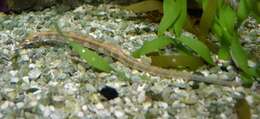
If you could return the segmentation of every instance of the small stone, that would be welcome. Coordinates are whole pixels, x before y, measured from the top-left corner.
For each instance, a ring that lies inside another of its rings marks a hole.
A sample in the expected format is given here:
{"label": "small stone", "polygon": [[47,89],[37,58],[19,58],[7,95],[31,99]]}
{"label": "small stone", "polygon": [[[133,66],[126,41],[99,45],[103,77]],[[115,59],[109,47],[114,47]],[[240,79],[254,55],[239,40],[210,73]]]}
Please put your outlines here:
{"label": "small stone", "polygon": [[19,78],[17,77],[12,77],[10,83],[12,84],[16,84],[19,80]]}
{"label": "small stone", "polygon": [[226,100],[231,103],[232,103],[233,99],[232,97],[227,97]]}
{"label": "small stone", "polygon": [[246,101],[250,104],[248,105],[252,105],[254,101],[253,97],[251,96],[247,96],[245,97]]}
{"label": "small stone", "polygon": [[125,97],[124,100],[126,105],[132,105],[132,104],[131,100],[127,97]]}
{"label": "small stone", "polygon": [[84,113],[81,111],[77,113],[77,116],[83,118],[84,117]]}
{"label": "small stone", "polygon": [[20,109],[24,107],[24,103],[23,102],[19,102],[17,103],[16,104],[17,108]]}
{"label": "small stone", "polygon": [[78,89],[76,85],[77,84],[70,82],[72,83],[66,83],[64,86],[64,88],[65,92],[72,95],[75,94],[75,93]]}
{"label": "small stone", "polygon": [[7,95],[8,99],[13,101],[14,100],[15,100],[17,95],[16,91],[11,91],[7,93]]}
{"label": "small stone", "polygon": [[15,75],[19,72],[17,70],[13,70],[11,71],[10,72],[11,76],[17,76]]}
{"label": "small stone", "polygon": [[95,105],[97,109],[101,110],[104,109],[104,105],[101,103],[99,103]]}
{"label": "small stone", "polygon": [[2,103],[1,106],[2,111],[3,110],[7,108],[8,108],[9,104],[9,101],[6,101]]}
{"label": "small stone", "polygon": [[108,86],[106,86],[102,88],[100,92],[101,96],[102,95],[108,100],[114,99],[114,98],[118,97],[119,94],[118,93],[116,89]]}
{"label": "small stone", "polygon": [[146,86],[146,84],[142,85],[137,87],[137,91],[140,92],[144,91],[144,89]]}
{"label": "small stone", "polygon": [[144,102],[146,98],[145,91],[141,91],[143,92],[140,92],[137,98],[138,103],[140,103]]}
{"label": "small stone", "polygon": [[29,78],[30,80],[34,80],[38,78],[39,78],[40,74],[41,76],[41,71],[37,68],[35,68],[29,72]]}
{"label": "small stone", "polygon": [[200,72],[202,73],[202,74],[207,77],[209,75],[209,71],[205,70]]}
{"label": "small stone", "polygon": [[134,117],[134,119],[146,119],[145,114],[141,113],[137,113]]}
{"label": "small stone", "polygon": [[131,77],[131,80],[136,81],[137,81],[141,80],[140,76],[136,75],[135,75]]}
{"label": "small stone", "polygon": [[224,114],[226,113],[221,113],[220,115],[221,119],[228,119],[228,117]]}
{"label": "small stone", "polygon": [[29,64],[29,68],[33,69],[34,68],[37,66],[34,64]]}
{"label": "small stone", "polygon": [[233,70],[233,67],[231,66],[227,66],[227,70],[229,71]]}
{"label": "small stone", "polygon": [[115,116],[120,119],[121,118],[125,115],[124,112],[118,110],[117,109],[114,113]]}
{"label": "small stone", "polygon": [[82,108],[83,111],[87,111],[88,110],[88,106],[87,105],[83,105]]}
{"label": "small stone", "polygon": [[168,108],[168,104],[164,102],[159,102],[159,107],[163,109],[167,109]]}
{"label": "small stone", "polygon": [[40,89],[36,87],[31,87],[33,88],[28,88],[30,89],[26,90],[26,93],[35,93]]}
{"label": "small stone", "polygon": [[24,61],[29,61],[29,56],[27,55],[21,55],[21,60]]}
{"label": "small stone", "polygon": [[56,103],[64,103],[65,99],[64,96],[53,96],[52,100]]}
{"label": "small stone", "polygon": [[252,67],[256,67],[256,63],[251,60],[249,60],[248,63],[249,66]]}
{"label": "small stone", "polygon": [[113,75],[107,78],[109,80],[116,80],[117,78],[117,76]]}
{"label": "small stone", "polygon": [[27,83],[28,85],[30,82],[29,77],[27,76],[23,77],[22,78],[23,82]]}
{"label": "small stone", "polygon": [[53,86],[54,87],[58,85],[58,82],[56,81],[51,81],[47,84],[50,86]]}
{"label": "small stone", "polygon": [[145,102],[143,104],[143,110],[147,111],[152,105],[153,104],[149,101]]}
{"label": "small stone", "polygon": [[36,100],[34,100],[30,102],[29,105],[31,107],[35,107],[39,102]]}
{"label": "small stone", "polygon": [[91,93],[96,92],[96,89],[93,85],[89,84],[85,84],[85,90]]}
{"label": "small stone", "polygon": [[230,80],[230,77],[226,74],[219,74],[219,79],[224,80]]}

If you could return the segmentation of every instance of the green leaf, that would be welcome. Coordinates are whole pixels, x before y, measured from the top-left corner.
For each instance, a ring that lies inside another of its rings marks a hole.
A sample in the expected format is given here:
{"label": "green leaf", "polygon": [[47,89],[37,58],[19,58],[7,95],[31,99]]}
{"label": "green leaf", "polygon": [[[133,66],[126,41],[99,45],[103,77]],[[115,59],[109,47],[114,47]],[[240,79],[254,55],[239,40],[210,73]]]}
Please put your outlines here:
{"label": "green leaf", "polygon": [[235,24],[237,21],[236,13],[233,11],[231,7],[224,5],[226,6],[224,6],[220,9],[219,16],[219,22],[225,31],[226,33],[226,31],[230,34],[234,34],[234,28]]}
{"label": "green leaf", "polygon": [[216,34],[221,43],[221,45],[229,46],[236,35],[236,33],[234,29],[236,24],[237,18],[235,13],[229,6],[225,5],[221,7],[218,13],[218,17],[215,20],[212,28],[214,33]]}
{"label": "green leaf", "polygon": [[255,70],[254,70],[248,66],[248,60],[246,52],[245,52],[237,39],[235,41],[234,39],[232,43],[231,44],[230,49],[230,53],[233,60],[237,67],[238,67],[244,71],[246,73],[252,76],[256,76],[256,74]]}
{"label": "green leaf", "polygon": [[177,20],[174,24],[174,30],[176,34],[176,36],[180,36],[181,35],[181,31],[186,22],[187,14],[187,0],[177,0],[177,3],[180,7],[180,15],[181,16],[177,17]]}
{"label": "green leaf", "polygon": [[139,57],[148,53],[154,52],[159,50],[159,49],[163,48],[168,45],[172,43],[173,42],[171,38],[166,36],[159,36],[158,38],[151,40],[153,41],[148,41],[144,42],[144,45],[139,49],[132,53],[132,56],[136,58],[140,58]]}
{"label": "green leaf", "polygon": [[[260,61],[257,61],[255,69],[256,74],[256,78],[257,77],[260,77]],[[259,78],[257,78],[257,81],[260,81]]]}
{"label": "green leaf", "polygon": [[230,59],[229,49],[225,47],[221,47],[218,52],[218,55],[220,59],[226,60]]}
{"label": "green leaf", "polygon": [[242,81],[243,85],[243,86],[247,87],[251,87],[253,83],[254,80],[253,80],[252,76],[249,75],[243,72],[240,72],[240,77]]}
{"label": "green leaf", "polygon": [[157,10],[161,12],[163,11],[162,5],[163,7],[163,5],[161,1],[153,0],[146,0],[148,1],[144,1],[129,5],[130,6],[125,7],[125,9],[131,10],[136,13],[142,13],[146,12],[153,11]]}
{"label": "green leaf", "polygon": [[251,115],[252,115],[250,110],[251,108],[246,99],[242,98],[243,99],[238,99],[236,103],[235,102],[234,110],[236,111],[237,117],[239,119],[251,119]]}
{"label": "green leaf", "polygon": [[216,19],[212,27],[212,30],[214,33],[218,38],[222,38],[223,34],[223,33],[222,29],[220,25],[217,21]]}
{"label": "green leaf", "polygon": [[77,43],[73,42],[69,42],[69,45],[72,47],[73,51],[77,52],[80,56],[83,59],[89,64],[93,67],[99,70],[107,72],[110,72],[112,69],[107,61],[98,55],[97,53],[90,50],[84,47]]}
{"label": "green leaf", "polygon": [[223,0],[218,0],[218,4],[217,2],[218,6],[218,10],[222,9],[222,7],[225,3],[225,1]]}
{"label": "green leaf", "polygon": [[164,0],[163,3],[163,14],[164,14],[159,25],[158,34],[161,35],[170,27],[171,27],[173,23],[174,23],[176,19],[180,14],[180,7],[176,2],[176,0]]}
{"label": "green leaf", "polygon": [[200,58],[200,57],[184,53],[175,53],[171,55],[163,55],[155,56],[151,56],[151,61],[152,59],[151,65],[158,66],[156,67],[169,68],[187,68],[193,70],[194,70],[204,65],[205,62]]}
{"label": "green leaf", "polygon": [[203,32],[201,33],[206,35],[211,27],[213,23],[216,13],[217,9],[217,4],[218,0],[212,0],[208,1],[208,2],[206,6],[204,10],[203,8],[203,13],[201,18],[200,20],[199,29],[200,27],[200,32]]}
{"label": "green leaf", "polygon": [[234,62],[236,65],[237,66],[242,69],[244,69],[248,68],[247,56],[246,52],[245,52],[237,39],[235,41],[234,39],[232,43],[231,44],[230,49],[230,53]]}
{"label": "green leaf", "polygon": [[240,0],[239,2],[238,11],[237,9],[237,14],[239,18],[240,21],[242,21],[249,15],[249,11],[248,7],[246,3],[246,0]]}
{"label": "green leaf", "polygon": [[193,50],[206,61],[210,64],[214,65],[213,64],[213,61],[210,55],[210,51],[209,51],[208,47],[199,40],[198,39],[185,36],[182,35],[179,39],[179,41],[183,43],[183,44],[187,46]]}

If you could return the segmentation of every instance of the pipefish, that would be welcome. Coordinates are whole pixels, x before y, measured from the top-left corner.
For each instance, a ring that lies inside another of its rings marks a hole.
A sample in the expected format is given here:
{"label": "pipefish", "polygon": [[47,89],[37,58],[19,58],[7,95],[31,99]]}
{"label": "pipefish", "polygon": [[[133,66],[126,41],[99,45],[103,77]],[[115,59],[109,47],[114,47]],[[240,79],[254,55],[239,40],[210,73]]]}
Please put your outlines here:
{"label": "pipefish", "polygon": [[[148,73],[155,76],[159,76],[165,79],[182,79],[188,81],[192,81],[201,82],[218,85],[227,86],[241,86],[241,83],[230,81],[226,81],[221,79],[217,77],[213,78],[214,77],[205,77],[200,75],[185,71],[179,71],[175,70],[165,69],[150,65],[149,63],[145,63],[136,59],[131,56],[126,54],[120,47],[108,42],[103,42],[94,38],[90,36],[85,36],[72,32],[63,32],[64,36],[61,35],[60,33],[52,31],[49,31],[45,32],[37,32],[30,35],[17,47],[21,49],[28,47],[28,45],[38,42],[43,42],[47,43],[53,41],[58,41],[63,43],[67,43],[63,36],[67,37],[70,40],[74,42],[78,43],[85,47],[93,50],[97,52],[102,54],[107,55],[117,60],[123,64],[133,69]],[[43,39],[39,37],[43,37],[45,39]]]}

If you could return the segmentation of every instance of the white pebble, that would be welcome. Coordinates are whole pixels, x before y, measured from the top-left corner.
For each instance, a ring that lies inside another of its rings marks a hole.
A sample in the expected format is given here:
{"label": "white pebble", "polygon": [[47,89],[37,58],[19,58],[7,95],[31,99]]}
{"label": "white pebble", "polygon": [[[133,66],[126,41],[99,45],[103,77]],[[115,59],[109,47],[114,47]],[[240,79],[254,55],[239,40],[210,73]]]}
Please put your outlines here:
{"label": "white pebble", "polygon": [[35,68],[35,64],[29,64],[29,68]]}
{"label": "white pebble", "polygon": [[80,111],[80,112],[77,113],[77,116],[83,118],[84,117],[84,113]]}
{"label": "white pebble", "polygon": [[71,94],[75,94],[75,93],[77,90],[77,86],[73,83],[67,83],[64,85],[64,89],[66,93]]}
{"label": "white pebble", "polygon": [[3,110],[7,108],[8,108],[9,104],[9,101],[4,101],[6,102],[2,103],[1,108]]}
{"label": "white pebble", "polygon": [[146,91],[141,91],[143,92],[140,92],[137,98],[138,103],[140,103],[144,102],[146,97],[145,92]]}
{"label": "white pebble", "polygon": [[159,107],[165,109],[169,108],[168,107],[168,104],[164,102],[159,102]]}
{"label": "white pebble", "polygon": [[101,103],[99,103],[95,105],[98,110],[100,110],[104,109],[104,105]]}
{"label": "white pebble", "polygon": [[32,79],[36,79],[41,75],[41,71],[37,68],[34,69],[29,72],[29,79],[34,80]]}
{"label": "white pebble", "polygon": [[200,72],[205,76],[208,76],[209,75],[209,71],[205,70]]}
{"label": "white pebble", "polygon": [[152,105],[152,103],[148,101],[149,102],[144,102],[143,105],[143,110],[147,111]]}
{"label": "white pebble", "polygon": [[122,118],[124,116],[124,112],[116,110],[114,113],[117,118]]}
{"label": "white pebble", "polygon": [[26,77],[22,77],[23,82],[24,82],[28,84],[30,83],[29,78],[28,76],[24,76]]}
{"label": "white pebble", "polygon": [[227,119],[227,116],[223,113],[220,114],[221,119]]}
{"label": "white pebble", "polygon": [[20,109],[24,107],[24,103],[22,102],[18,102],[16,105],[18,109]]}
{"label": "white pebble", "polygon": [[17,76],[15,75],[19,72],[17,70],[13,70],[11,71],[10,72],[11,76]]}
{"label": "white pebble", "polygon": [[144,91],[144,89],[146,85],[144,83],[143,85],[138,87],[137,90],[139,92]]}
{"label": "white pebble", "polygon": [[88,109],[87,105],[83,105],[82,108],[83,111],[87,111]]}
{"label": "white pebble", "polygon": [[17,83],[19,80],[19,78],[17,77],[12,77],[10,82],[13,83]]}
{"label": "white pebble", "polygon": [[254,101],[253,102],[253,97],[251,96],[246,96],[245,98],[249,104],[250,105],[252,105]]}
{"label": "white pebble", "polygon": [[30,59],[28,55],[21,55],[22,62],[23,61],[29,61],[29,59]]}

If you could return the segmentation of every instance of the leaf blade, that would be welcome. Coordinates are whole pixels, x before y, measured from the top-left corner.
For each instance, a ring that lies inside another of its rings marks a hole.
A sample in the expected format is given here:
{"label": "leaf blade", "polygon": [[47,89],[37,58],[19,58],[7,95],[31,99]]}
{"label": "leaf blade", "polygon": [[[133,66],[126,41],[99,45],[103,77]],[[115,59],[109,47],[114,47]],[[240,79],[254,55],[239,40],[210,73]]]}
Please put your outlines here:
{"label": "leaf blade", "polygon": [[174,24],[174,30],[177,36],[180,36],[181,35],[181,31],[186,22],[187,14],[187,0],[180,0],[178,1],[177,2],[177,3],[180,7],[180,15],[177,20]]}
{"label": "leaf blade", "polygon": [[245,52],[237,39],[233,39],[233,43],[232,41],[230,48],[230,53],[233,60],[237,67],[238,67],[244,71],[246,73],[252,76],[256,76],[256,74],[255,70],[254,70],[248,66],[248,60],[246,52]]}
{"label": "leaf blade", "polygon": [[163,48],[168,45],[172,43],[172,39],[170,37],[164,36],[159,36],[159,37],[152,40],[153,41],[148,41],[144,42],[143,46],[137,50],[132,53],[132,56],[136,58],[140,58],[139,57],[148,53],[155,52],[153,51],[157,51],[162,48]]}
{"label": "leaf blade", "polygon": [[172,26],[172,25],[175,21],[177,17],[178,17],[180,13],[180,9],[178,5],[176,4],[176,0],[164,0],[163,3],[163,14],[164,14],[159,25],[158,34],[158,35],[162,35],[168,28]]}
{"label": "leaf blade", "polygon": [[214,65],[212,64],[214,64],[213,61],[213,60],[210,55],[210,51],[206,45],[204,44],[199,40],[198,39],[189,37],[182,35],[179,39],[183,44],[187,46],[193,50],[206,61],[210,64]]}
{"label": "leaf blade", "polygon": [[77,52],[80,56],[83,59],[90,65],[95,68],[101,71],[108,72],[110,72],[112,69],[107,61],[96,53],[97,52],[94,52],[84,47],[77,43],[73,42],[69,42],[69,45],[72,47],[73,51]]}

